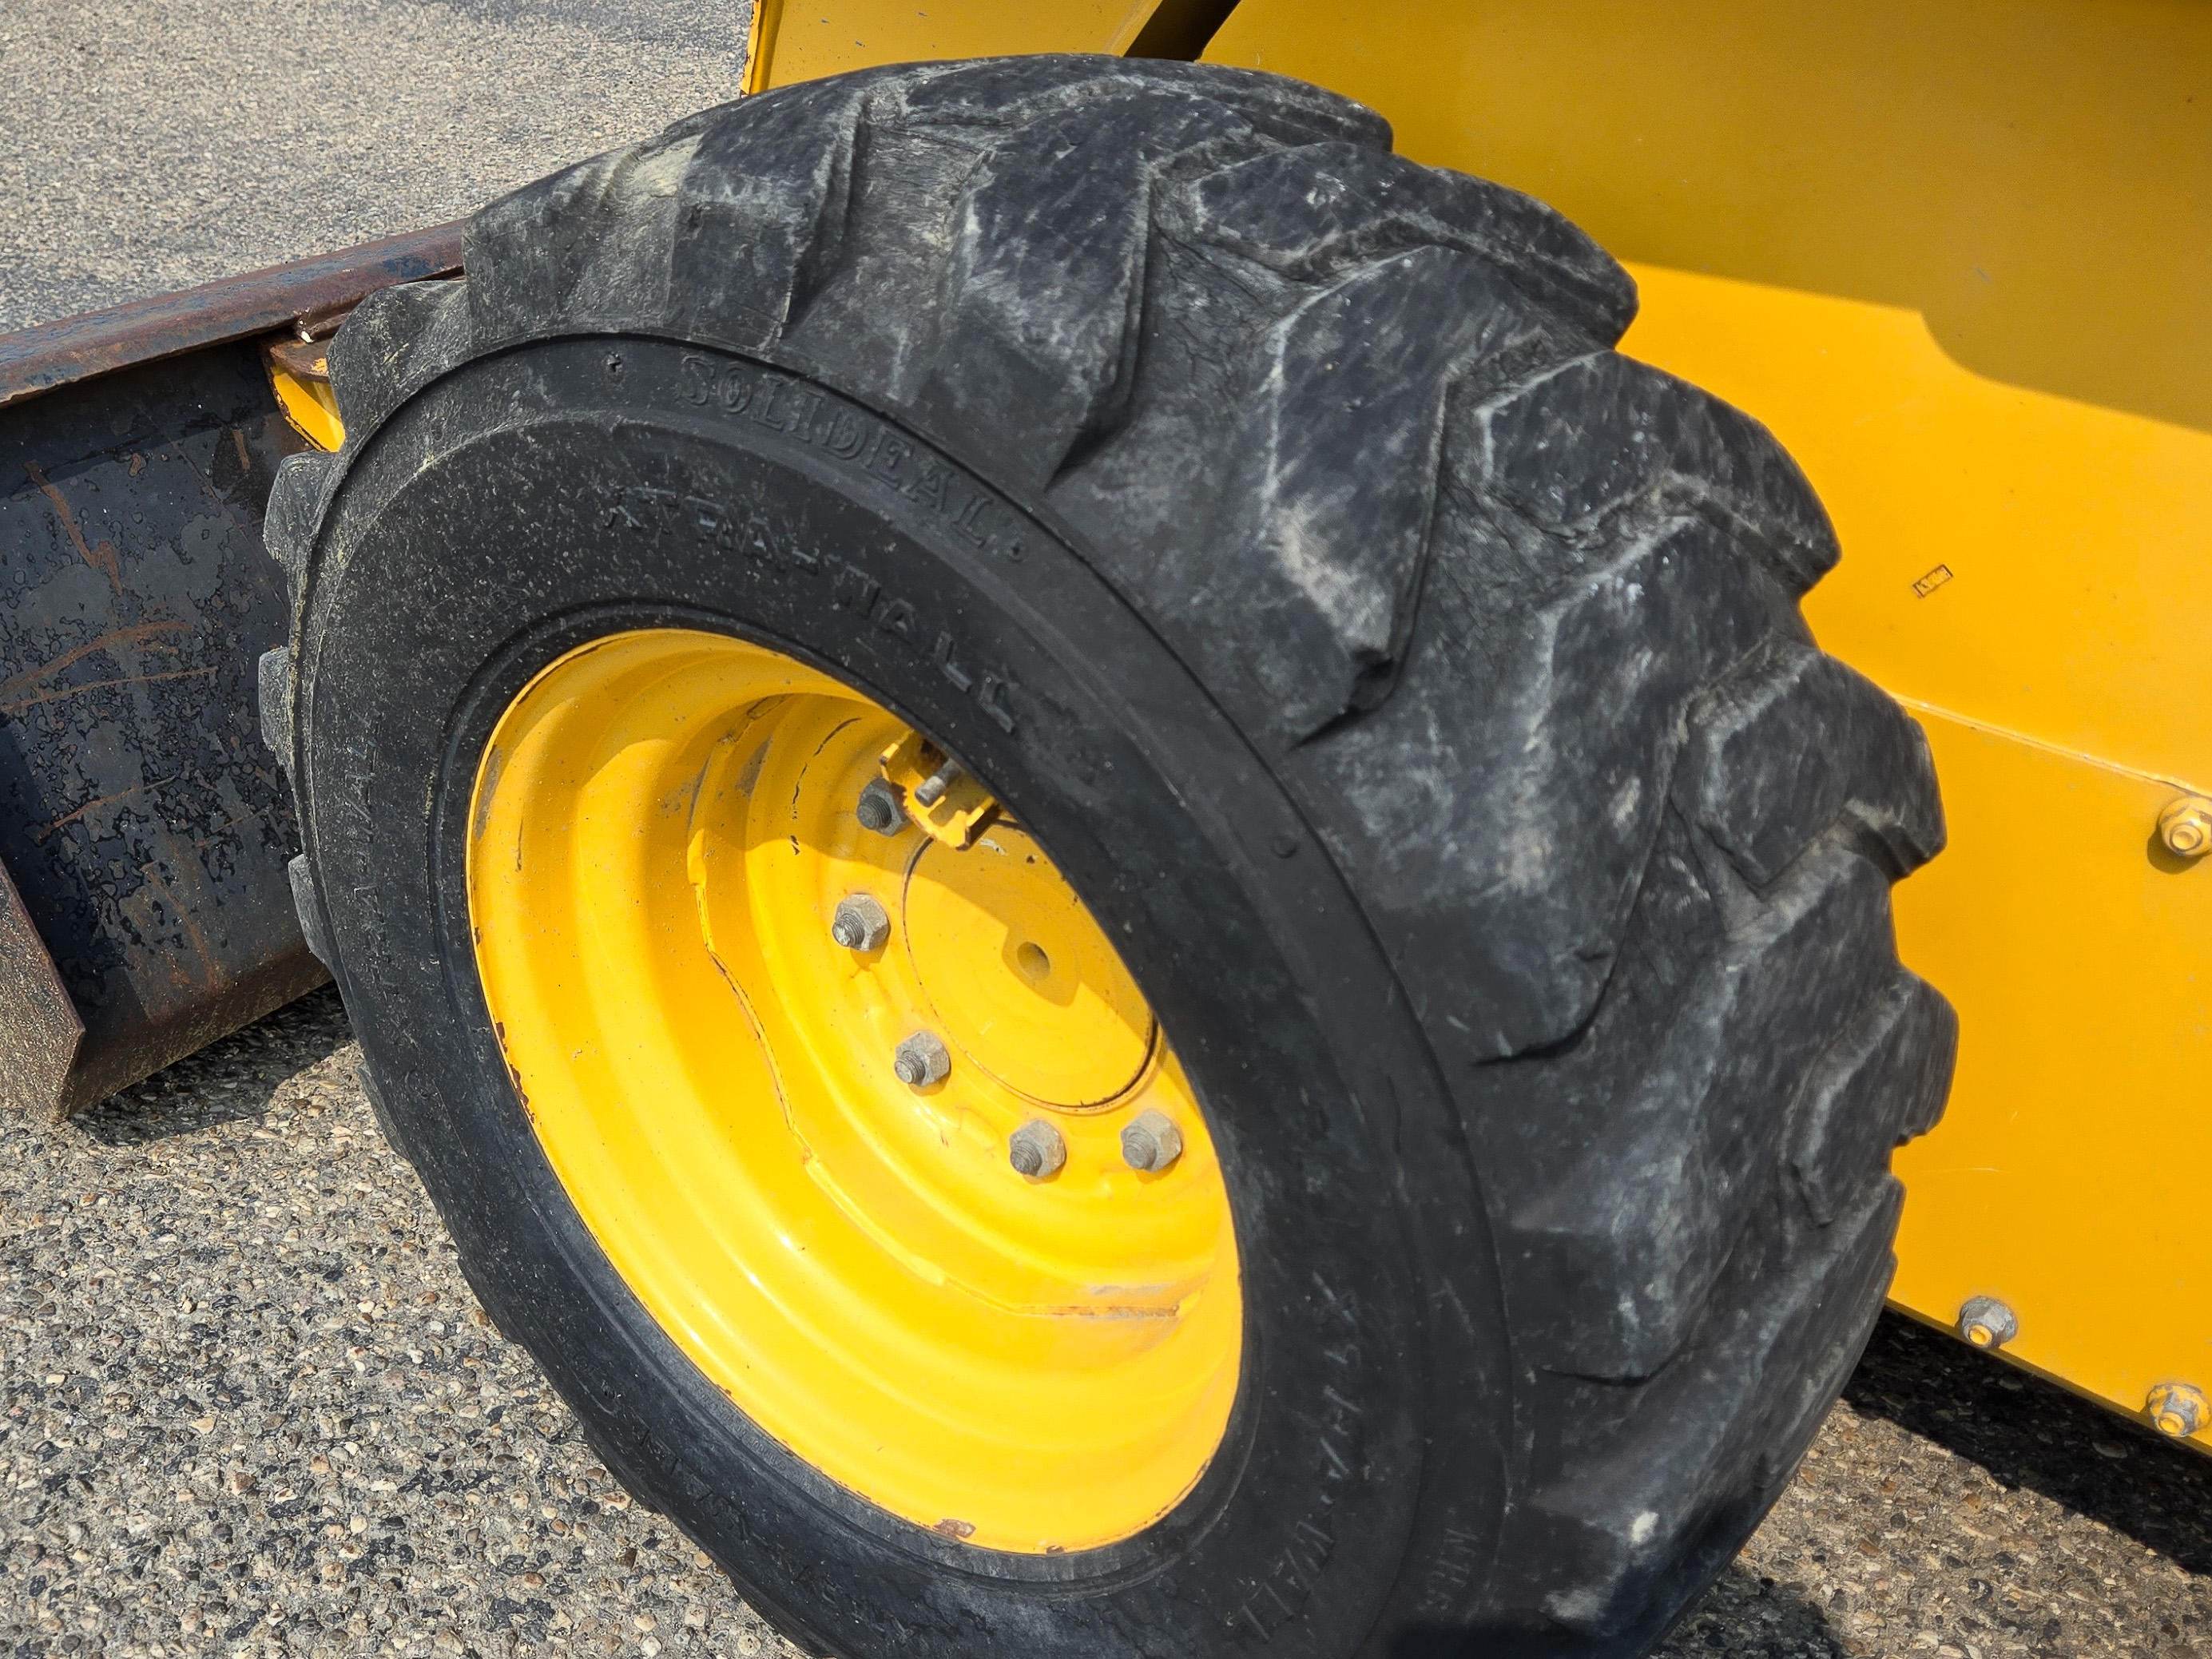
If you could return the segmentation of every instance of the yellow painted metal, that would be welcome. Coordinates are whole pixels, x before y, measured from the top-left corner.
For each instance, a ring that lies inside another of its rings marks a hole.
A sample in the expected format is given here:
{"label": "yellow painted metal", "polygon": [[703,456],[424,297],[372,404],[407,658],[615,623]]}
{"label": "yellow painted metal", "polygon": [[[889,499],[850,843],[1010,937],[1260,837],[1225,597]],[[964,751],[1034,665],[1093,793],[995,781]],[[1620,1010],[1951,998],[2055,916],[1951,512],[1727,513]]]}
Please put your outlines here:
{"label": "yellow painted metal", "polygon": [[1401,0],[1369,27],[1330,0],[1241,0],[1205,56],[1304,77],[1370,103],[1393,121],[1402,153],[1514,185],[1552,204],[1630,260],[1893,306],[1922,313],[1947,353],[1980,374],[2109,406],[2212,428],[2212,317],[2200,276],[2212,263],[2212,12],[2197,0],[1865,0],[1844,7],[1702,0],[1656,8],[1632,0]]}
{"label": "yellow painted metal", "polygon": [[343,427],[330,379],[327,357],[328,341],[312,343],[286,340],[264,348],[264,356],[274,395],[288,422],[311,442],[325,451],[336,452],[343,441]]}
{"label": "yellow painted metal", "polygon": [[[1644,304],[1625,349],[1709,387],[1766,422],[1803,465],[1837,520],[1847,556],[1807,607],[1820,640],[1914,707],[1931,733],[1952,828],[1952,849],[1898,892],[1901,948],[1960,1008],[1959,1080],[1944,1124],[1897,1160],[1910,1190],[1894,1295],[1902,1307],[1947,1327],[1970,1295],[1997,1296],[2020,1316],[2006,1356],[2141,1416],[2154,1386],[2212,1386],[2212,1285],[2201,1243],[2212,868],[2172,854],[2160,815],[2212,783],[2212,705],[2197,684],[2212,617],[2212,8],[2188,0],[1881,0],[1844,8],[1706,0],[1661,9],[1623,0],[1481,4],[1405,0],[1372,23],[1327,0],[1240,0],[1206,58],[1300,76],[1364,100],[1391,118],[1403,154],[1506,182],[1553,203],[1632,263]],[[846,21],[881,9],[840,3],[811,9],[823,47],[775,67],[780,81],[882,60]],[[1018,31],[980,14],[961,51],[1023,50],[1034,31],[1096,29],[1088,8],[1030,8]]]}
{"label": "yellow painted metal", "polygon": [[2212,1276],[2197,1246],[2207,1190],[2187,1103],[2212,1060],[2212,874],[2163,845],[2160,816],[2190,778],[2212,774],[2208,710],[2191,693],[2195,656],[2212,623],[2212,435],[1987,380],[1957,366],[1910,312],[1639,266],[1646,309],[1624,345],[1761,416],[1803,465],[1835,517],[1847,556],[1805,607],[1818,636],[1911,706],[1930,734],[1952,836],[1948,853],[1897,890],[1898,927],[1905,959],[1954,1000],[1963,1022],[1958,1079],[1944,1123],[1896,1158],[1909,1192],[1893,1297],[1919,1316],[1948,1327],[1969,1296],[1996,1295],[2021,1319],[2005,1356],[2137,1413],[2154,1383],[2212,1376]]}
{"label": "yellow painted metal", "polygon": [[1162,0],[963,0],[963,3],[918,7],[908,0],[835,0],[832,4],[783,3],[783,0],[757,0],[753,49],[746,68],[748,92],[878,64],[933,59],[1056,52],[1124,52],[1159,7]]}
{"label": "yellow painted metal", "polygon": [[947,757],[918,732],[908,732],[887,749],[878,761],[883,777],[898,789],[909,818],[925,832],[957,850],[966,850],[997,816],[997,803],[973,778],[957,773],[935,800],[925,804],[916,793],[927,789],[945,763]]}
{"label": "yellow painted metal", "polygon": [[1150,1065],[1158,1028],[1137,987],[1088,913],[1025,831],[1002,823],[962,853],[940,842],[921,847],[903,884],[903,941],[915,985],[956,1054],[1018,1095],[1066,1110],[1091,1110],[1124,1101]]}
{"label": "yellow painted metal", "polygon": [[[1099,1546],[1138,1533],[1189,1492],[1219,1445],[1239,1374],[1243,1319],[1235,1239],[1222,1173],[1191,1088],[1112,945],[1030,835],[1001,817],[963,850],[910,826],[889,837],[860,828],[853,803],[905,728],[852,689],[762,647],[686,629],[617,635],[564,657],[538,677],[501,719],[479,769],[467,871],[484,996],[539,1141],[580,1215],[630,1288],[710,1379],[799,1456],[885,1510],[980,1547],[1032,1553]],[[1182,1158],[1157,1175],[1124,1164],[1119,1132],[1144,1110],[1167,1114],[1185,1137]],[[1007,1161],[1010,1133],[1044,1114],[1066,1138],[1066,1165],[1048,1179],[1026,1180]],[[882,903],[894,927],[879,949],[848,951],[830,938],[832,910],[860,893]],[[917,1090],[893,1074],[896,1046],[924,1030],[948,1043],[950,1075]]]}
{"label": "yellow painted metal", "polygon": [[[1623,343],[1628,352],[1696,380],[1764,420],[1806,470],[1835,520],[1845,557],[1809,596],[1806,611],[1821,641],[1905,701],[2172,786],[2212,772],[2212,700],[2193,695],[2199,659],[2212,631],[2212,434],[1995,382],[1961,368],[1911,312],[1637,265],[1644,312]],[[2174,787],[2160,785],[2144,811],[2137,840],[2148,845]],[[1966,781],[1945,776],[1945,799],[1954,817]],[[2047,823],[2033,837],[2052,856]]]}
{"label": "yellow painted metal", "polygon": [[2176,795],[2212,781],[2212,702],[2197,689],[2212,615],[2212,326],[2201,290],[2212,244],[2212,9],[2185,3],[2033,4],[2019,0],[1803,9],[1730,0],[1656,9],[1610,0],[1468,8],[1410,0],[1386,28],[1353,28],[1320,0],[1243,0],[1206,56],[1316,79],[1380,108],[1411,155],[1493,177],[1552,201],[1635,264],[1644,310],[1624,349],[1710,388],[1764,420],[1803,465],[1837,520],[1846,556],[1807,605],[1820,639],[1914,707],[1931,733],[1952,829],[1952,849],[1897,894],[1903,952],[1959,1006],[1964,1027],[1958,1081],[1944,1124],[1897,1159],[1909,1190],[1895,1298],[1946,1327],[1971,1295],[1999,1297],[2021,1319],[2005,1355],[2137,1414],[2157,1382],[2212,1379],[2212,1279],[2200,1242],[2206,1194],[2198,1082],[2212,1064],[2212,873],[2166,852],[2159,816]]}

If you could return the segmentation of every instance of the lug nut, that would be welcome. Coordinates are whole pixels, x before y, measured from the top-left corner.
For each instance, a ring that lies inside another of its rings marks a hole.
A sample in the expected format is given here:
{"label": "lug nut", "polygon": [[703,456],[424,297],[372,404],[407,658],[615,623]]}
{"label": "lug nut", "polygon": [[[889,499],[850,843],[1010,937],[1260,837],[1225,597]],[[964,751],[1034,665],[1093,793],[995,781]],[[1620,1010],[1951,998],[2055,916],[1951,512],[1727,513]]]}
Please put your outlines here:
{"label": "lug nut", "polygon": [[1972,1346],[1987,1349],[2001,1348],[2017,1336],[2019,1327],[2016,1316],[2004,1303],[1986,1296],[1972,1297],[1961,1306],[1957,1324],[1958,1334]]}
{"label": "lug nut", "polygon": [[1182,1136],[1174,1122],[1157,1109],[1147,1109],[1121,1130],[1121,1140],[1124,1160],[1134,1170],[1156,1173],[1166,1170],[1178,1159],[1182,1151]]}
{"label": "lug nut", "polygon": [[1066,1164],[1066,1143],[1059,1129],[1043,1120],[1032,1119],[1021,1125],[1008,1139],[1008,1157],[1012,1168],[1028,1179],[1043,1180],[1057,1173]]}
{"label": "lug nut", "polygon": [[2187,1383],[2165,1382],[2155,1386],[2149,1391],[2146,1407],[2153,1425],[2161,1434],[2175,1439],[2186,1439],[2203,1431],[2212,1420],[2212,1406],[2200,1389]]}
{"label": "lug nut", "polygon": [[912,1088],[922,1088],[940,1082],[949,1074],[951,1056],[945,1044],[933,1032],[919,1031],[902,1041],[894,1052],[893,1070],[899,1079]]}
{"label": "lug nut", "polygon": [[890,936],[890,919],[884,906],[871,895],[861,893],[850,896],[839,903],[833,915],[830,930],[836,943],[849,951],[866,953],[880,949]]}
{"label": "lug nut", "polygon": [[896,836],[905,826],[907,819],[899,787],[881,778],[868,781],[860,790],[855,807],[856,817],[864,828],[887,836]]}

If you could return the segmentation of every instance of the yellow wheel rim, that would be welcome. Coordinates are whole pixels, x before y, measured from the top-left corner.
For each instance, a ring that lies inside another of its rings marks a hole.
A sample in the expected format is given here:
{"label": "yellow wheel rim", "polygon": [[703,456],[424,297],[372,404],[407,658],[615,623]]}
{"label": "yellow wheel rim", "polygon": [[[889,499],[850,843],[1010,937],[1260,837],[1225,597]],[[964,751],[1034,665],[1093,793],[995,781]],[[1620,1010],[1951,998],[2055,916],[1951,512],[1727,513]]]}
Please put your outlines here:
{"label": "yellow wheel rim", "polygon": [[[668,1333],[741,1409],[815,1468],[893,1514],[981,1547],[1036,1553],[1098,1547],[1139,1533],[1191,1491],[1222,1440],[1237,1383],[1243,1330],[1236,1246],[1221,1170],[1188,1083],[1107,937],[1028,834],[1000,817],[963,848],[911,822],[888,836],[862,826],[855,805],[908,728],[852,689],[778,653],[716,634],[658,629],[611,635],[544,669],[501,716],[477,777],[467,870],[480,978],[518,1090],[553,1170],[617,1272]],[[1122,1133],[1141,1117],[1180,1133],[1182,1154],[1161,1169],[1133,1168]],[[874,948],[848,948],[831,935],[841,904],[872,899],[890,927]],[[1039,1179],[1018,1172],[1012,1149],[1038,1124],[1057,1136],[1065,1164]],[[950,1064],[941,1079],[902,1082],[896,1057],[918,1035]]]}

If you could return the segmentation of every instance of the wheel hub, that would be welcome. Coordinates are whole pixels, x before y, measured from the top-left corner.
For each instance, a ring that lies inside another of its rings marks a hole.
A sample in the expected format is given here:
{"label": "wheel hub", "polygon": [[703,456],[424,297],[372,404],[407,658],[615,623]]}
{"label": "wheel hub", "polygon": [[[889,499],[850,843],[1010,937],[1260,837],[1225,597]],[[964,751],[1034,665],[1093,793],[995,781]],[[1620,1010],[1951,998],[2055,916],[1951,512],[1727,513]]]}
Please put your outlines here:
{"label": "wheel hub", "polygon": [[902,885],[905,945],[921,998],[961,1056],[1003,1085],[1048,1108],[1079,1111],[1109,1105],[1136,1085],[1150,1058],[1157,1027],[1136,985],[1079,898],[1024,831],[1002,822],[988,830],[963,853],[935,840],[923,840]]}
{"label": "wheel hub", "polygon": [[[764,648],[704,632],[653,630],[612,636],[555,662],[520,694],[495,728],[477,782],[468,885],[486,1004],[538,1139],[582,1219],[634,1292],[696,1363],[757,1423],[830,1477],[896,1515],[979,1545],[1029,1553],[1096,1547],[1141,1531],[1195,1484],[1224,1433],[1241,1359],[1242,1311],[1235,1242],[1222,1175],[1190,1085],[1109,939],[1028,831],[1000,817],[956,843],[914,823],[864,828],[862,794],[909,733],[893,715],[831,678]],[[1132,1165],[1122,1137],[1139,1118],[1173,1124],[1183,1150],[1159,1169]]]}

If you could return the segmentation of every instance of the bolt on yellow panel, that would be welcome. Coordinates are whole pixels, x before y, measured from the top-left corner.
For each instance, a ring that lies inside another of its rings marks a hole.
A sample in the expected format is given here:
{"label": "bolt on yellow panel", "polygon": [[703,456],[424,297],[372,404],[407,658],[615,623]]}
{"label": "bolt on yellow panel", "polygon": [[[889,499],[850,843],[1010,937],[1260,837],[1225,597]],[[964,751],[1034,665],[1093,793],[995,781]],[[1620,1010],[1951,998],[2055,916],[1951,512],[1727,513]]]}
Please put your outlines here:
{"label": "bolt on yellow panel", "polygon": [[1902,954],[1959,1007],[1962,1035],[1957,1080],[1943,1123],[1897,1158],[1908,1188],[1894,1299],[1921,1317],[1952,1328],[1970,1297],[1993,1297],[2019,1319],[2004,1354],[2136,1414],[2160,1381],[2212,1380],[2212,1287],[2189,1254],[2206,1205],[2187,1104],[2209,1063],[2212,873],[2166,845],[2185,825],[2192,779],[2212,772],[2212,712],[2188,692],[2195,649],[2212,635],[2212,435],[1989,380],[1952,362],[1914,313],[1639,266],[1644,310],[1623,349],[1706,386],[1765,421],[1804,467],[1836,520],[1845,556],[1805,605],[1820,641],[1907,702],[1930,732],[1952,838],[1946,854],[1896,890]]}
{"label": "bolt on yellow panel", "polygon": [[2212,1069],[2212,869],[2174,859],[2154,835],[2166,786],[1922,710],[1943,784],[1953,843],[1946,854],[1896,890],[1899,933],[1908,963],[1952,997],[1962,1013],[1958,1079],[1945,1121],[1895,1159],[1908,1190],[1893,1297],[1915,1312],[1947,1327],[1972,1297],[1995,1296],[2018,1317],[2005,1355],[2131,1411],[2162,1381],[2212,1378],[2212,1279],[2201,1237],[2206,1206],[2196,1079]]}
{"label": "bolt on yellow panel", "polygon": [[2212,265],[2212,10],[2159,0],[2051,8],[2016,0],[1888,0],[1840,9],[1717,0],[1656,9],[1619,0],[1467,8],[1408,0],[1387,27],[1358,27],[1320,0],[1243,0],[1206,56],[1310,78],[1370,103],[1395,122],[1401,151],[1530,191],[1634,262],[1644,310],[1623,349],[1708,387],[1765,421],[1803,465],[1838,523],[1845,557],[1806,606],[1820,641],[1914,706],[1931,731],[1954,846],[1897,895],[1903,953],[1960,1006],[1963,1035],[1958,1082],[1944,1124],[1899,1159],[1908,1188],[1897,1298],[1947,1328],[1977,1294],[2016,1310],[2019,1330],[2002,1352],[2140,1415],[2157,1384],[2212,1382],[2212,1296],[2198,1267],[2207,1182],[2197,1142],[2212,878],[2161,845],[2160,812],[2212,781],[2212,702],[2197,690],[2212,617],[2212,331],[2202,273]]}

